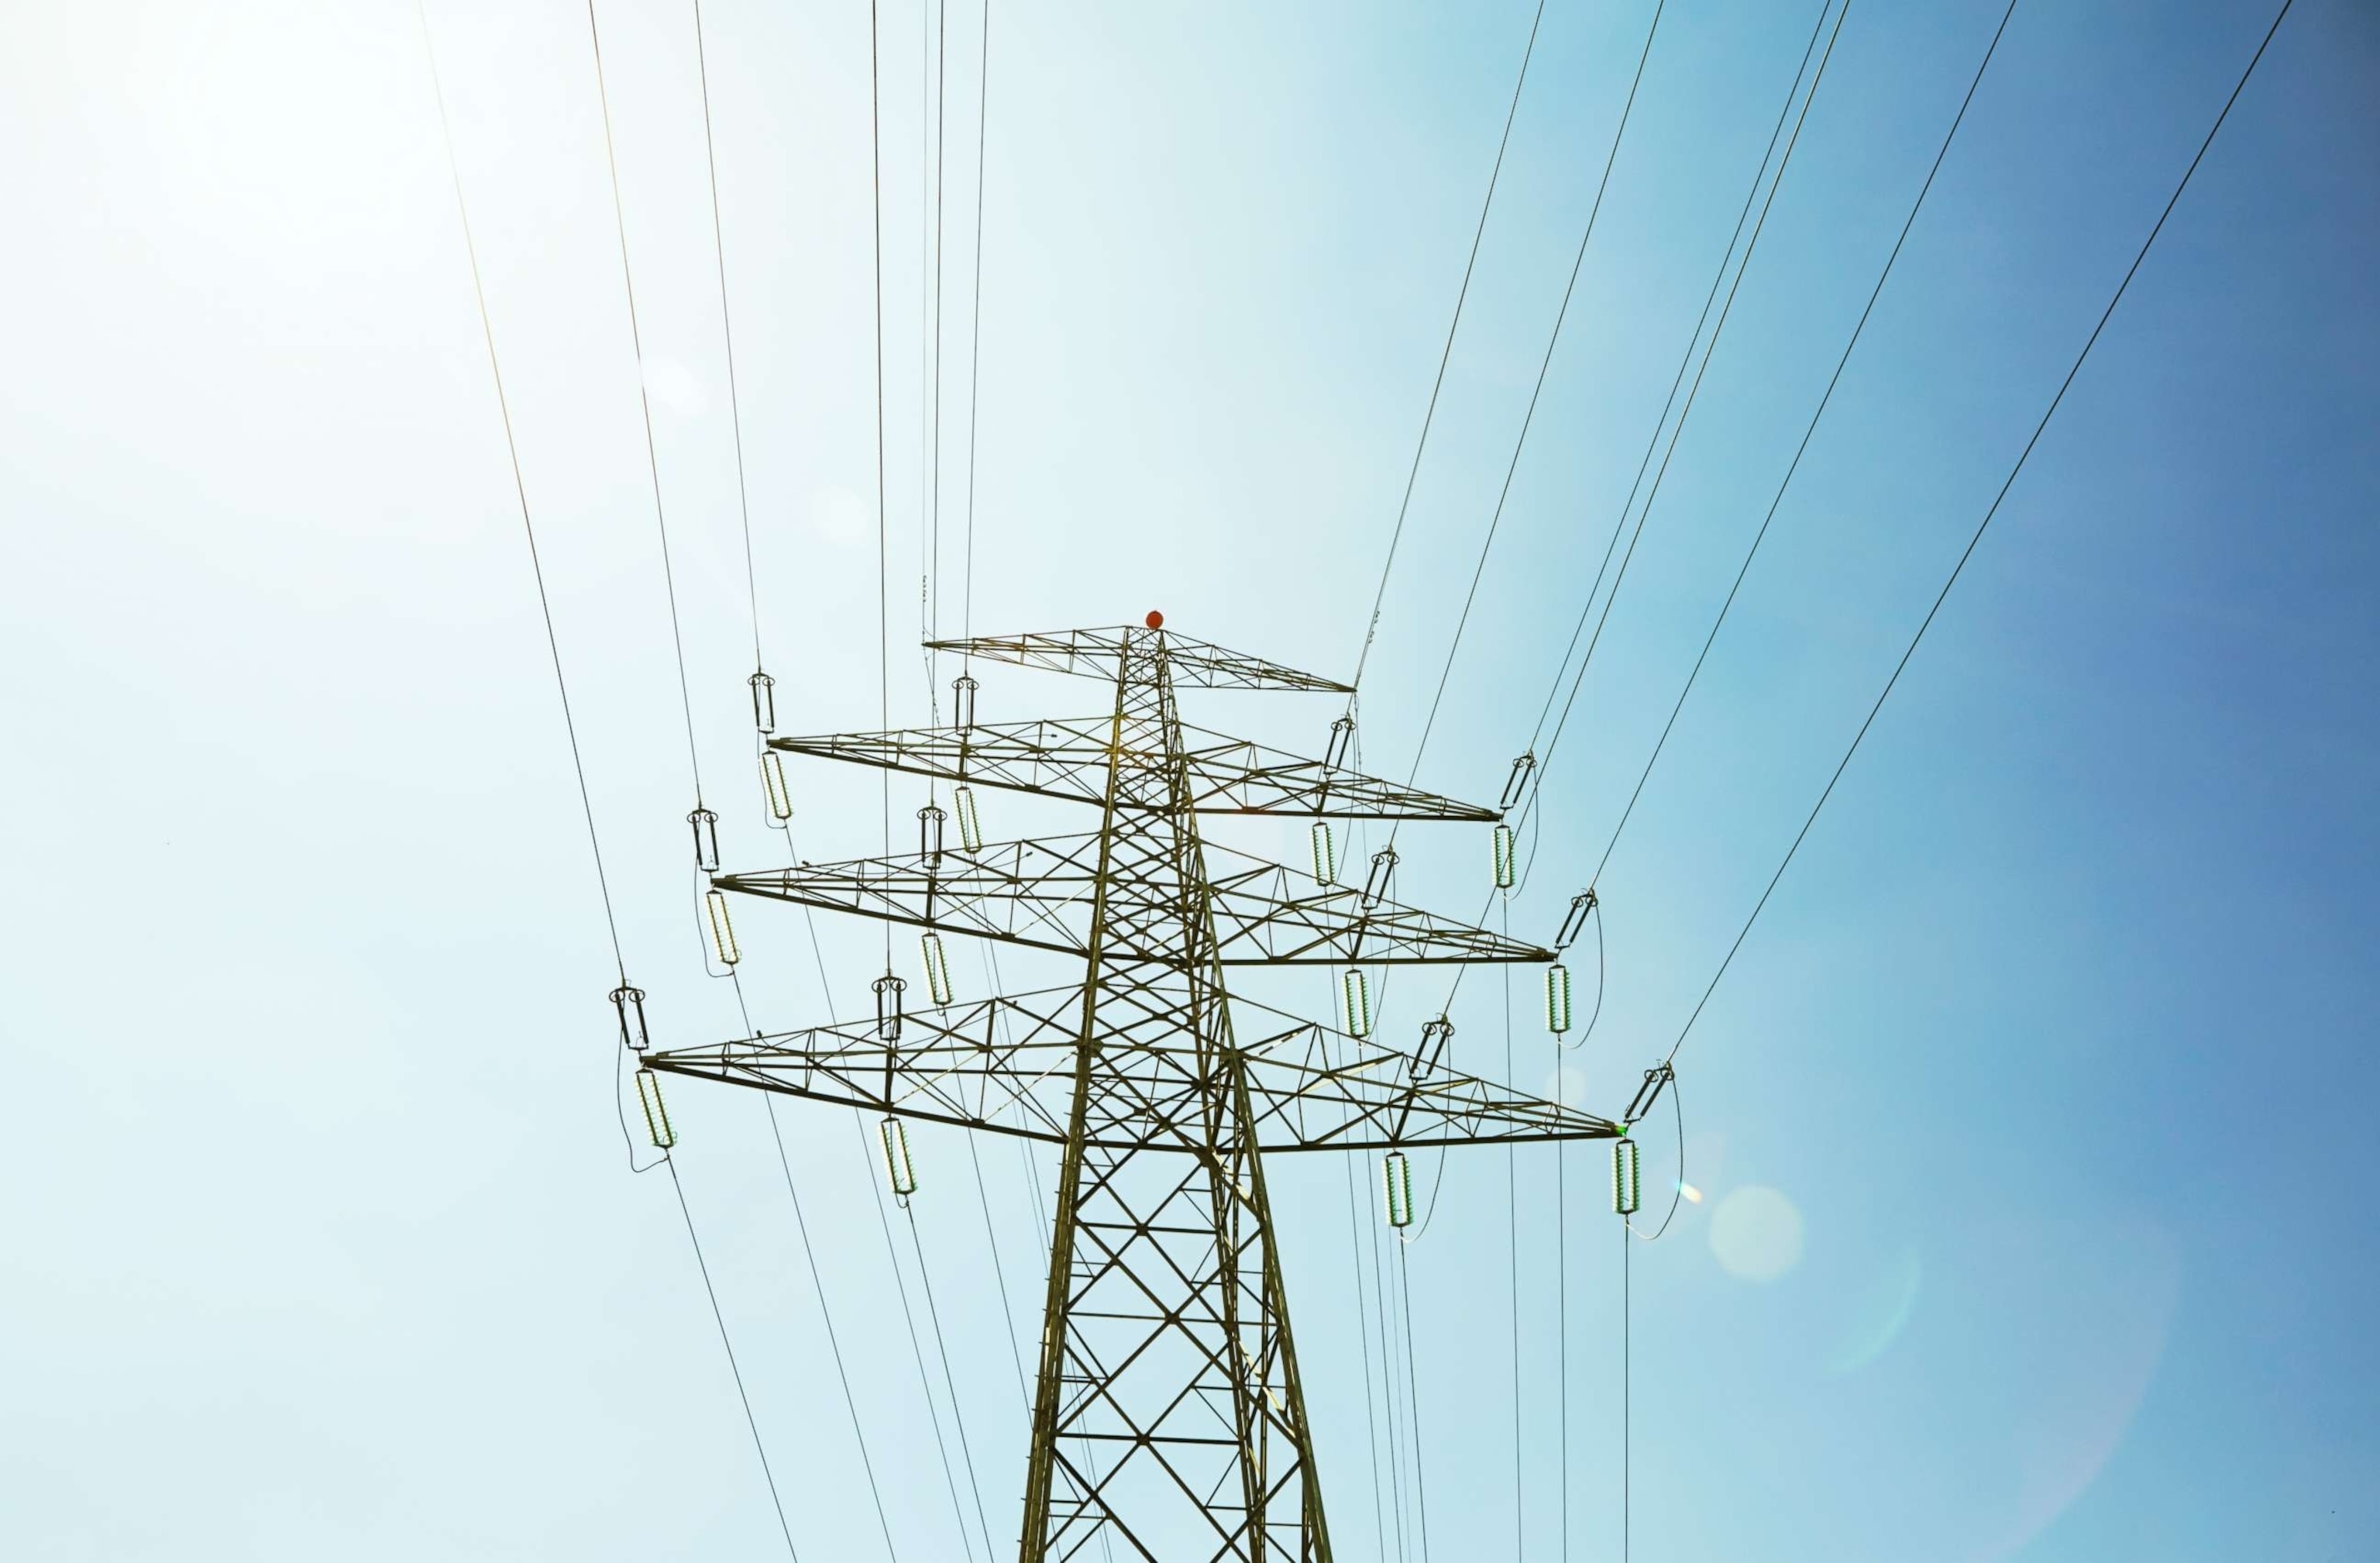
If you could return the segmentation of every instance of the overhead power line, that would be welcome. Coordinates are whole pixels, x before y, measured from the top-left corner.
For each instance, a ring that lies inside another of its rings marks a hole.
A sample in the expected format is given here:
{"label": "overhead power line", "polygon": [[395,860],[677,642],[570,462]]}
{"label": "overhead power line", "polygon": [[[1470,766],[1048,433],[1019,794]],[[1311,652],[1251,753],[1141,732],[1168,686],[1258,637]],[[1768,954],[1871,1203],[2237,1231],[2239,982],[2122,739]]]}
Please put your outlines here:
{"label": "overhead power line", "polygon": [[[1350,685],[1358,690],[1379,622],[1383,602],[1444,380],[1501,168],[1545,8],[1545,0],[1538,0],[1483,201],[1418,438],[1358,657]],[[1355,697],[1352,688],[1348,705],[1353,706]]]}
{"label": "overhead power line", "polygon": [[1710,629],[1588,883],[1590,890],[1597,885],[1628,823],[1765,538],[1849,363],[1997,51],[2019,0],[2010,0],[1854,326],[1763,518]]}
{"label": "overhead power line", "polygon": [[697,810],[702,808],[702,788],[683,638],[645,365],[612,123],[594,0],[588,0],[587,11],[622,268],[631,340],[638,374],[639,402],[687,747]]}
{"label": "overhead power line", "polygon": [[741,433],[740,405],[724,253],[723,232],[707,64],[707,51],[700,0],[693,0],[692,4],[709,187],[734,443],[738,503],[756,673],[762,665],[761,636],[744,448]]}
{"label": "overhead power line", "polygon": [[1673,1061],[1796,854],[1993,520],[2180,199],[2294,3],[2285,0],[2175,188],[1912,637],[1672,1045],[1667,1056]]}
{"label": "overhead power line", "polygon": [[1526,442],[1599,213],[1665,8],[1667,0],[1658,1],[1566,284],[1481,548],[1409,770],[1408,784],[1417,775],[1434,725]]}
{"label": "overhead power line", "polygon": [[423,6],[417,0],[417,17],[421,30],[446,160],[467,254],[479,321],[481,326],[512,479],[529,558],[590,853],[619,983],[626,986],[625,958],[558,641],[553,615],[526,487],[482,275],[432,37]]}

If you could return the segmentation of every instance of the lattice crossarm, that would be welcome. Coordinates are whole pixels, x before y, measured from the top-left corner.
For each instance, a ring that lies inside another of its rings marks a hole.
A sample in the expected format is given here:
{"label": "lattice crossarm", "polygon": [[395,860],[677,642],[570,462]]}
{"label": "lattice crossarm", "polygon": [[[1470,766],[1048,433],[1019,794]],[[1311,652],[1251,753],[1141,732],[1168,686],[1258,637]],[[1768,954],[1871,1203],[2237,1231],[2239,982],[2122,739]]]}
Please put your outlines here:
{"label": "lattice crossarm", "polygon": [[[927,647],[969,656],[1113,680],[1130,636],[1135,642],[1145,632],[1119,628],[976,637],[972,639],[928,641]],[[1349,685],[1216,646],[1171,630],[1153,635],[1171,682],[1177,686],[1353,693]]]}
{"label": "lattice crossarm", "polygon": [[[1026,723],[776,738],[769,745],[780,752],[844,762],[1093,804],[1105,801],[1111,718],[1042,719]],[[1184,725],[1185,804],[1198,812],[1386,820],[1488,822],[1500,817],[1495,811]]]}
{"label": "lattice crossarm", "polygon": [[[715,885],[740,893],[1070,954],[1085,951],[1096,889],[1099,837],[1087,835],[988,845],[978,851],[857,861],[719,876]],[[1208,883],[1219,943],[1215,958],[1225,965],[1487,962],[1539,963],[1555,959],[1549,950],[1384,899],[1367,903],[1354,888],[1310,885],[1286,867],[1209,846],[1207,852],[1230,865]],[[1119,958],[1179,966],[1188,957],[1170,933],[1179,885],[1160,879],[1111,899],[1111,946]]]}

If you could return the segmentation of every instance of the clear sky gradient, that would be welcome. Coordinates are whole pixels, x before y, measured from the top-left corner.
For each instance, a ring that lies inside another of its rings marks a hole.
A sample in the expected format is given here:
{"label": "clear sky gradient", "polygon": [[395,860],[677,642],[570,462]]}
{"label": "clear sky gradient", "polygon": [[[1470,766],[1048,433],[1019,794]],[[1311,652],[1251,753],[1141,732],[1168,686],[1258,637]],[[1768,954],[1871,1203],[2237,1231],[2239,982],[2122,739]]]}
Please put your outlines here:
{"label": "clear sky gradient", "polygon": [[[406,0],[0,7],[0,723],[8,1173],[0,1180],[0,1553],[101,1559],[752,1559],[783,1545],[665,1175],[630,1176],[613,1102],[613,979],[413,8]],[[1633,1257],[1633,1555],[1674,1563],[2101,1563],[2373,1557],[2379,1427],[2368,1105],[2379,1025],[2380,17],[2364,0],[2301,0],[1680,1060],[1688,1180],[1703,1197]],[[1354,665],[1528,23],[1527,5],[994,5],[971,622],[978,631],[1138,620],[1330,674]],[[1464,986],[1456,1063],[1613,1113],[1669,1047],[2271,18],[2265,0],[2024,0],[1601,885],[1609,963],[1594,1036],[1560,1069],[1519,973]],[[743,1024],[700,966],[682,820],[692,801],[586,18],[568,0],[431,1],[443,68],[621,934],[667,1044],[719,1041]],[[1407,1250],[1419,1442],[1391,1460],[1369,1264],[1376,1169],[1304,1160],[1274,1171],[1294,1311],[1339,1557],[1614,1559],[1620,1553],[1621,1239],[1601,1160],[1497,1151],[1424,1160],[1427,1232]],[[1548,774],[1514,932],[1545,937],[1601,853],[2002,8],[1996,0],[1856,1]],[[868,11],[714,0],[705,9],[762,633],[784,727],[873,727],[879,680]],[[1664,19],[1418,780],[1491,800],[1530,732],[1818,9],[1815,1],[1676,0]],[[845,1113],[788,1103],[778,1117],[903,1563],[1013,1548],[1025,1465],[1014,1343],[1033,1339],[1041,1257],[1028,1174],[1010,1143],[921,1131],[916,1232],[880,1223],[861,1130]],[[1651,0],[1551,0],[1364,686],[1362,733],[1372,769],[1402,775],[1420,728],[1651,13]],[[682,0],[604,0],[605,57],[706,790],[735,866],[781,862],[751,771],[747,610],[690,11]],[[882,15],[887,533],[895,721],[924,721],[920,581],[945,633],[966,623],[976,7],[950,14],[938,575],[927,327],[924,30],[916,6]],[[803,1557],[885,1556],[761,1102],[684,1084],[673,1093],[683,1180]],[[823,923],[824,992],[797,913],[738,909],[753,1019],[774,1030],[850,1014],[881,962],[880,934]],[[797,849],[819,861],[879,845],[873,780],[796,767]],[[1473,826],[1406,832],[1403,895],[1467,916],[1489,886],[1486,834]],[[1207,695],[1187,714],[1318,752],[1336,705],[1325,697]],[[1093,686],[983,669],[986,719],[1083,714]],[[965,1449],[928,1333],[947,1484],[902,1300],[950,1349]],[[1381,1003],[1392,1040],[1437,1011],[1436,978],[1398,977]],[[1082,815],[1001,800],[993,835],[1080,826]],[[1645,1131],[1657,1212],[1676,1177],[1667,1109]],[[1299,830],[1225,830],[1237,845],[1302,852]],[[1324,977],[1263,995],[1328,1014]],[[1060,963],[1003,962],[1012,987],[1062,980]]]}

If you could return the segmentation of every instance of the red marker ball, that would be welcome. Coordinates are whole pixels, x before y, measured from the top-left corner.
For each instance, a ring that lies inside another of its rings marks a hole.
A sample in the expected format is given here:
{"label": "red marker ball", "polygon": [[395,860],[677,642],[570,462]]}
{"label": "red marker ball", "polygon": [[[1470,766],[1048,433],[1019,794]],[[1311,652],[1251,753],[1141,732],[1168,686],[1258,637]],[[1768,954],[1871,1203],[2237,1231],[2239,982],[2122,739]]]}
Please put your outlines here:
{"label": "red marker ball", "polygon": [[1160,612],[1153,610],[1147,615],[1146,621],[1148,628],[1153,629],[1161,629],[1163,622],[1163,616]]}

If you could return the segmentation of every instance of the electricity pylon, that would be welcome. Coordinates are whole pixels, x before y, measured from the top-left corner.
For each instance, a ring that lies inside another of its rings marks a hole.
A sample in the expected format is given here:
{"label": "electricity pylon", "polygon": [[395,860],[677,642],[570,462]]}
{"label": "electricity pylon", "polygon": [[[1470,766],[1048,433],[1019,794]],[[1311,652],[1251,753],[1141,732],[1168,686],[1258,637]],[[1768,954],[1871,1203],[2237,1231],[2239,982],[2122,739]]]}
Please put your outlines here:
{"label": "electricity pylon", "polygon": [[1109,680],[1113,709],[1097,719],[978,727],[965,680],[956,727],[771,739],[773,750],[1098,804],[1097,833],[1002,844],[945,847],[929,807],[918,854],[717,877],[721,888],[1080,956],[1087,969],[1078,985],[901,1012],[898,985],[880,981],[875,1020],[648,1056],[649,1067],[862,1108],[883,1117],[897,1187],[905,1171],[905,1117],[1026,1137],[1062,1146],[1019,1555],[1024,1563],[1059,1563],[1104,1538],[1115,1556],[1164,1563],[1200,1559],[1329,1563],[1331,1554],[1265,1181],[1266,1154],[1617,1137],[1617,1123],[1446,1069],[1443,1017],[1414,1055],[1372,1042],[1359,976],[1347,1032],[1304,1021],[1228,994],[1226,967],[1298,963],[1550,962],[1555,953],[1390,900],[1393,852],[1377,858],[1363,886],[1324,884],[1201,840],[1201,812],[1493,822],[1488,811],[1188,727],[1175,708],[1179,686],[1348,692],[1346,686],[1164,631],[1152,627],[933,641],[939,649]]}

